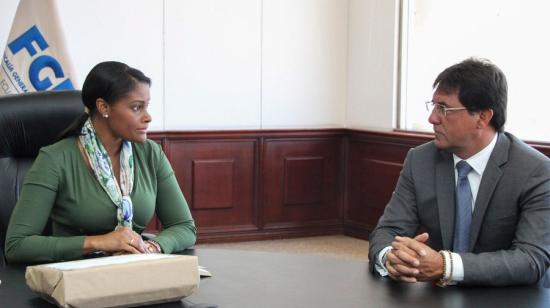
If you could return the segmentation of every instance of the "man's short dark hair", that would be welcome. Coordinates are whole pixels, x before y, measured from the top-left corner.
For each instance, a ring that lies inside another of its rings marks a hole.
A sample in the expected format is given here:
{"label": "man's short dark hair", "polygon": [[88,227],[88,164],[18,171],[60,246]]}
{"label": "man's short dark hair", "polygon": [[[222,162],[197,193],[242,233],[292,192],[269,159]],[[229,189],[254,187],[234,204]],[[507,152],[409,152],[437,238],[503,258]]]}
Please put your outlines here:
{"label": "man's short dark hair", "polygon": [[439,91],[450,93],[456,92],[461,103],[466,107],[468,111],[476,111],[493,109],[493,116],[490,123],[499,133],[503,131],[506,118],[507,92],[507,82],[504,73],[495,65],[488,60],[475,58],[469,58],[446,69],[438,75],[432,86]]}

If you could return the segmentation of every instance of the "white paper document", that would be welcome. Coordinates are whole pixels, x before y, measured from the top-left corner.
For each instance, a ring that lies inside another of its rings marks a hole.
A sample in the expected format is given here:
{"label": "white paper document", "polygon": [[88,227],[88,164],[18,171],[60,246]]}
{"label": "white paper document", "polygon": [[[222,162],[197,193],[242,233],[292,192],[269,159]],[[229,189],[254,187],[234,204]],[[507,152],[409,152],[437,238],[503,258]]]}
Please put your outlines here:
{"label": "white paper document", "polygon": [[128,255],[112,256],[81,260],[64,262],[55,263],[44,265],[47,267],[53,268],[61,270],[72,270],[117,264],[121,264],[133,262],[152,260],[156,260],[166,258],[171,258],[177,255],[157,254],[130,254]]}
{"label": "white paper document", "polygon": [[213,275],[204,267],[199,265],[199,273],[200,277],[210,277]]}
{"label": "white paper document", "polygon": [[[176,257],[178,255],[160,254],[130,254],[128,255],[112,256],[88,259],[47,264],[44,266],[48,267],[61,270],[73,270],[89,268],[117,264],[122,264],[134,262],[153,260]],[[199,273],[201,277],[210,277],[213,275],[204,267],[199,265]]]}

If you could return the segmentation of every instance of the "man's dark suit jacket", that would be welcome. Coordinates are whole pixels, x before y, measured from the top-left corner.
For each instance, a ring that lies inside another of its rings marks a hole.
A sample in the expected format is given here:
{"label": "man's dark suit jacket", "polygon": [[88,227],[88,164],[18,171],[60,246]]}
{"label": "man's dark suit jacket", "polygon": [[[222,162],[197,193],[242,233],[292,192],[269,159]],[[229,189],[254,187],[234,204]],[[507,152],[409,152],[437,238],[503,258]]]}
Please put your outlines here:
{"label": "man's dark suit jacket", "polygon": [[[481,180],[473,212],[470,240],[470,253],[461,253],[464,269],[464,280],[461,284],[472,285],[510,285],[535,283],[543,278],[550,264],[550,159],[508,133],[500,133]],[[455,215],[455,179],[453,158],[451,153],[436,148],[432,141],[411,150],[408,154],[394,193],[375,229],[370,236],[369,254],[371,271],[374,271],[375,256],[385,247],[390,246],[395,235],[412,237],[420,230],[429,232],[429,246],[436,250],[452,250]],[[546,275],[544,279],[546,286],[550,276]]]}

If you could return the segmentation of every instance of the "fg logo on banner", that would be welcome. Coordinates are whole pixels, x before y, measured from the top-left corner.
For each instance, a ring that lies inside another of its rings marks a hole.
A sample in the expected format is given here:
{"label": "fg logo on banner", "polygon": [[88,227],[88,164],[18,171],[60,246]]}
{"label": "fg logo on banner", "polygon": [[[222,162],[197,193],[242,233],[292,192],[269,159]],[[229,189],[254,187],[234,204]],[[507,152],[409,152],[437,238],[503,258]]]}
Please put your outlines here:
{"label": "fg logo on banner", "polygon": [[12,25],[3,56],[0,62],[0,95],[14,94],[40,91],[73,90],[77,85],[73,68],[66,47],[61,24],[57,10],[57,4],[55,0],[43,0],[39,1],[29,0],[20,0]]}
{"label": "fg logo on banner", "polygon": [[[51,69],[58,80],[65,77],[63,69],[58,61],[53,56],[42,54],[32,60],[27,72],[17,72],[6,55],[4,55],[4,64],[11,74],[15,86],[19,87],[22,92],[29,92],[28,87],[20,77],[22,73],[26,73],[31,84],[35,91],[52,90],[68,90],[75,89],[70,79],[66,78],[51,88],[53,84],[49,77],[40,77],[41,71],[47,68]],[[41,52],[46,50],[49,46],[47,42],[37,27],[34,24],[31,28],[11,42],[8,43],[8,47],[14,56],[19,56],[18,53],[23,52],[28,53],[24,56],[34,57],[37,53],[37,49],[32,45],[34,41]]]}

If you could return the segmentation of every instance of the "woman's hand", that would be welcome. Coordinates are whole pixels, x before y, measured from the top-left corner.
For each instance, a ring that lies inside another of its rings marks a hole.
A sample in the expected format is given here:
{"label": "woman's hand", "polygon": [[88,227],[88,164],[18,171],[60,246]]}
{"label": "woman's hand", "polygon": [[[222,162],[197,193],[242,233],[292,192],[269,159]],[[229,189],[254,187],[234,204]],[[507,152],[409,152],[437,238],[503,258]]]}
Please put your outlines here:
{"label": "woman's hand", "polygon": [[119,227],[113,231],[103,235],[89,236],[85,238],[83,250],[83,255],[97,251],[103,251],[108,253],[125,254],[133,254],[146,253],[146,247],[140,235],[126,227]]}

